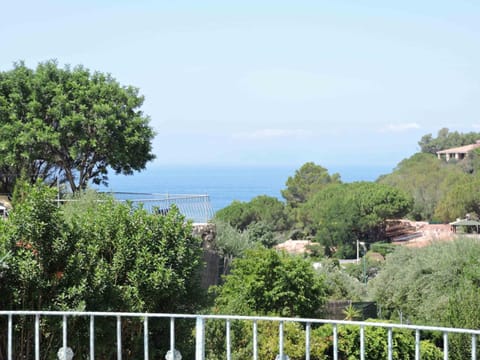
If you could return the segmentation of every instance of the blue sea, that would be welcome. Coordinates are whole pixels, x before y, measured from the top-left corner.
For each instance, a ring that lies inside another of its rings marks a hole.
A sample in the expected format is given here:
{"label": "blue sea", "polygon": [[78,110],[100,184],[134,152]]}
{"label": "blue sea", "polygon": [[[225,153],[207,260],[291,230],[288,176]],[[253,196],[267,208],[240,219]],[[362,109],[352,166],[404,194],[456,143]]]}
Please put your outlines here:
{"label": "blue sea", "polygon": [[[209,195],[212,207],[216,211],[227,206],[234,200],[248,201],[259,195],[267,195],[282,199],[280,191],[286,188],[285,184],[289,176],[294,176],[295,172],[299,167],[263,167],[195,166],[161,166],[157,165],[130,176],[116,175],[109,175],[109,187],[100,187],[101,191],[170,194],[205,194]],[[380,175],[392,172],[392,167],[380,166],[351,166],[333,167],[328,168],[330,174],[339,173],[343,182],[364,181],[375,181]]]}

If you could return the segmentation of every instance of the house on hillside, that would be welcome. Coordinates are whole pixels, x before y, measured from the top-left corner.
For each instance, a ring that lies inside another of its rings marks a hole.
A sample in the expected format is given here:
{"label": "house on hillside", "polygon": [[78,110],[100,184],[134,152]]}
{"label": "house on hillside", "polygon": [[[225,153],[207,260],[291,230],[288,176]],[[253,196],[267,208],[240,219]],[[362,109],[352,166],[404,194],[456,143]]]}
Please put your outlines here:
{"label": "house on hillside", "polygon": [[478,148],[480,148],[480,140],[477,140],[475,144],[466,145],[464,146],[447,149],[436,152],[438,159],[443,159],[448,162],[449,160],[454,159],[458,161],[463,160],[469,152],[470,152]]}

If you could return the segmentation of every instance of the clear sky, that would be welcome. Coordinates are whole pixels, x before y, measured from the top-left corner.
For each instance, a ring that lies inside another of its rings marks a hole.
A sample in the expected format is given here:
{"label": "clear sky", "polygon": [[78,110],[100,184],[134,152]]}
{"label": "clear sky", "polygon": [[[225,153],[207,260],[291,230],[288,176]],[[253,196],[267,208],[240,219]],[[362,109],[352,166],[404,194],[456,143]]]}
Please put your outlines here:
{"label": "clear sky", "polygon": [[294,166],[313,161],[323,166],[350,165],[393,166],[418,151],[417,141],[427,133],[435,133],[443,127],[464,132],[480,130],[480,1],[410,1],[306,0],[284,1],[227,1],[172,1],[17,0],[3,2],[0,26],[0,70],[10,70],[14,61],[23,60],[32,68],[42,61],[56,58],[60,64],[83,65],[89,69],[111,73],[121,84],[137,86],[146,99],[143,109],[151,118],[151,124],[158,133],[154,142],[156,165],[183,164]]}

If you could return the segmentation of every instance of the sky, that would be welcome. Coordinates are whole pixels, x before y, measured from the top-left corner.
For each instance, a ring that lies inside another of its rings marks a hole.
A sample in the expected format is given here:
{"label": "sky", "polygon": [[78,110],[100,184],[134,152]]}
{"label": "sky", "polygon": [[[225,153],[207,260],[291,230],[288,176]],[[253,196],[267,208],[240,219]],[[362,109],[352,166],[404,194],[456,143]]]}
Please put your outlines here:
{"label": "sky", "polygon": [[236,1],[168,1],[18,0],[3,2],[0,26],[0,71],[10,70],[15,61],[23,60],[33,69],[39,62],[56,59],[60,65],[82,65],[90,70],[110,73],[120,84],[137,86],[145,99],[142,109],[151,119],[151,125],[157,133],[153,145],[157,158],[151,166],[174,165],[206,165],[299,166],[309,160],[326,167],[343,165],[394,167],[401,160],[419,151],[418,142],[424,134],[435,134],[443,127],[462,132],[480,131],[480,1],[450,1],[360,1],[356,0]]}

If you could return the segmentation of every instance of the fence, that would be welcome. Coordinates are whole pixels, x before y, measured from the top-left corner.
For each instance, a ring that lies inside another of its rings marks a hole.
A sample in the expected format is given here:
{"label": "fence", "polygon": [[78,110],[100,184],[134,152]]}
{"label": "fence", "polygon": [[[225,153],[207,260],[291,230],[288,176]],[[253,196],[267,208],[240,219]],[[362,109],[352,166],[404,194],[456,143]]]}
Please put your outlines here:
{"label": "fence", "polygon": [[[108,192],[121,202],[129,201],[136,205],[142,205],[145,210],[165,215],[170,207],[173,203],[185,217],[195,223],[206,223],[213,218],[214,214],[209,195],[203,194],[170,194],[148,193],[120,192]],[[56,201],[62,202],[71,201],[71,200],[59,200]]]}
{"label": "fence", "polygon": [[[211,205],[209,195],[181,194],[161,194],[151,193],[149,198],[136,198],[139,194],[129,193],[113,193],[119,201],[131,201],[135,204],[142,204],[144,208],[152,212],[155,211],[165,214],[173,203],[185,217],[190,220],[197,223],[207,223],[213,216],[214,212]],[[122,195],[130,195],[131,197],[127,199],[120,199]]]}
{"label": "fence", "polygon": [[143,359],[148,360],[150,356],[149,343],[149,322],[156,318],[166,319],[170,323],[169,348],[166,359],[181,359],[175,347],[175,323],[180,319],[185,319],[194,322],[195,333],[194,338],[195,360],[205,360],[205,352],[206,324],[207,320],[217,320],[225,322],[225,351],[227,360],[232,360],[231,333],[231,323],[236,320],[251,322],[252,334],[252,359],[258,360],[258,323],[265,321],[278,323],[278,352],[277,359],[289,359],[284,349],[284,325],[289,322],[300,323],[305,329],[305,359],[309,360],[311,347],[310,336],[312,326],[326,324],[331,324],[333,342],[332,359],[339,360],[339,341],[338,330],[340,325],[350,325],[358,328],[359,336],[359,352],[361,360],[365,360],[365,352],[366,342],[365,329],[372,327],[386,329],[388,344],[388,360],[393,360],[394,347],[393,340],[394,331],[402,329],[410,330],[415,339],[415,359],[420,360],[420,341],[422,332],[441,332],[443,339],[443,359],[449,359],[449,335],[454,334],[463,334],[471,337],[471,359],[477,359],[477,336],[480,335],[480,330],[476,330],[384,323],[292,318],[209,315],[175,314],[132,313],[97,312],[63,312],[41,311],[0,311],[0,320],[6,320],[6,329],[7,347],[7,360],[16,358],[13,350],[15,341],[14,334],[14,328],[19,331],[18,324],[14,324],[17,317],[34,317],[34,360],[39,360],[42,352],[40,341],[41,337],[40,320],[44,318],[60,317],[62,321],[62,346],[57,354],[60,359],[70,359],[73,354],[72,350],[68,346],[68,319],[82,317],[89,320],[89,354],[78,354],[78,358],[84,358],[95,359],[95,325],[97,319],[108,317],[116,320],[116,340],[114,345],[112,340],[112,352],[116,352],[116,360],[122,360],[122,354],[125,350],[122,346],[122,321],[133,318],[143,321]]}

